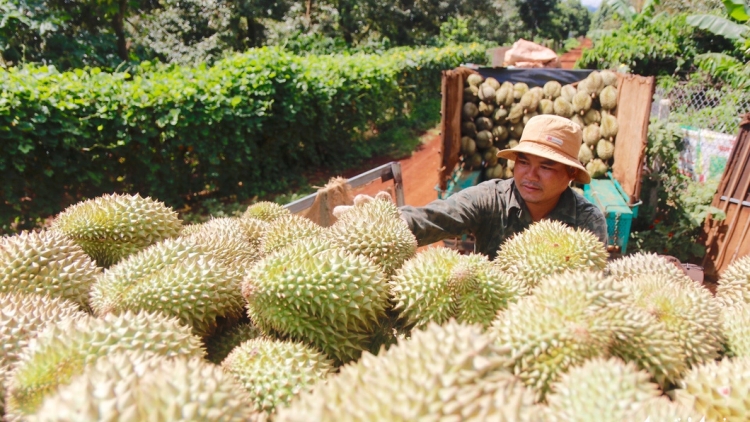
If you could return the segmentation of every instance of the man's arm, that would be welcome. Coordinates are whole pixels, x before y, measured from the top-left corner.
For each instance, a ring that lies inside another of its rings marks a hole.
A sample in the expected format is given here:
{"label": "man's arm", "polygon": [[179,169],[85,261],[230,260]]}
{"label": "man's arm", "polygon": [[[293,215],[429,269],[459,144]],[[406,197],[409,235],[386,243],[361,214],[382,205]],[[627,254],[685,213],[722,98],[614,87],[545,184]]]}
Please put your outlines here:
{"label": "man's arm", "polygon": [[400,208],[402,217],[407,223],[417,239],[420,246],[427,245],[448,238],[476,232],[481,225],[482,209],[486,208],[495,193],[489,189],[495,184],[480,184],[460,191],[443,200],[436,200],[422,207],[405,206]]}

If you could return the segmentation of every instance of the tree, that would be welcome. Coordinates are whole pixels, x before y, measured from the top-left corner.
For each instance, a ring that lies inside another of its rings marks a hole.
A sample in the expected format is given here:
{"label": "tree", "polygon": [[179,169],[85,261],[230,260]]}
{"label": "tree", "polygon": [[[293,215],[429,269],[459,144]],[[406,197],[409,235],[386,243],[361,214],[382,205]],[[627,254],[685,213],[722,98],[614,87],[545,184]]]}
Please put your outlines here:
{"label": "tree", "polygon": [[549,38],[556,40],[562,40],[567,39],[570,34],[574,37],[586,35],[591,25],[591,12],[580,3],[580,0],[567,0],[558,3],[551,18],[549,23],[542,28],[539,33],[542,37]]}
{"label": "tree", "polygon": [[524,23],[526,27],[530,30],[533,37],[540,33],[543,27],[549,25],[554,12],[560,0],[515,0],[519,11],[519,17]]}

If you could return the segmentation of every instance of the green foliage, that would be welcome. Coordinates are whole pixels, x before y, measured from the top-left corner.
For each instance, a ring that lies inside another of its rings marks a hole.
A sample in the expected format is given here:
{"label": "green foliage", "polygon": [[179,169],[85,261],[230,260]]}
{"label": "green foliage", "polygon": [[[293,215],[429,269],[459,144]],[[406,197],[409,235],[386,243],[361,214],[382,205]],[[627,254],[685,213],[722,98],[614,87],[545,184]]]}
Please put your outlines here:
{"label": "green foliage", "polygon": [[717,187],[718,181],[703,183],[695,182],[679,171],[679,156],[684,146],[680,129],[677,125],[652,119],[649,128],[646,156],[648,172],[644,175],[641,194],[645,203],[640,207],[638,217],[633,223],[631,234],[632,253],[640,251],[672,255],[684,262],[703,257],[706,248],[698,242],[703,223],[709,214],[719,221],[725,217],[722,211],[710,205]]}
{"label": "green foliage", "polygon": [[554,12],[558,5],[559,0],[514,0],[519,12],[519,18],[523,21],[525,25],[532,33],[532,37],[541,33],[544,27],[548,25],[550,21],[554,16]]}
{"label": "green foliage", "polygon": [[539,35],[548,38],[555,40],[567,40],[570,34],[574,37],[586,35],[591,24],[591,12],[581,4],[579,0],[564,0],[557,2],[548,22],[548,23],[540,28]]}
{"label": "green foliage", "polygon": [[[132,72],[107,73],[95,68],[62,73],[49,66],[0,69],[0,139],[4,145],[0,157],[0,225],[5,230],[27,227],[77,201],[107,192],[140,192],[177,207],[195,198],[236,196],[238,201],[282,190],[300,179],[303,171],[324,167],[335,170],[399,145],[384,137],[407,128],[418,129],[438,120],[440,72],[466,62],[484,63],[485,46],[474,44],[441,48],[394,49],[380,55],[294,56],[278,48],[256,49],[218,61],[214,66],[141,65]],[[429,121],[416,122],[417,110],[430,110]]]}

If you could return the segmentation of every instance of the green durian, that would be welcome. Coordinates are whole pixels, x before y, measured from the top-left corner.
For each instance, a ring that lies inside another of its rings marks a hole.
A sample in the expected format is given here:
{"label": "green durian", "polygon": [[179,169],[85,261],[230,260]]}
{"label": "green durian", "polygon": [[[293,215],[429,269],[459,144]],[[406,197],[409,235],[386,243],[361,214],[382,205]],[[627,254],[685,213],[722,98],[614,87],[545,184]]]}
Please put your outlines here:
{"label": "green durian", "polygon": [[597,110],[592,108],[587,111],[583,116],[583,121],[585,125],[589,125],[593,123],[600,123],[601,119],[601,113]]}
{"label": "green durian", "polygon": [[173,359],[151,354],[121,352],[101,357],[67,385],[61,387],[44,402],[37,413],[29,418],[30,422],[55,421],[118,421],[145,420],[158,422],[219,421],[261,421],[262,416],[252,411],[252,399],[233,377],[217,366],[196,358],[178,357]]}
{"label": "green durian", "polygon": [[260,248],[261,242],[268,224],[261,220],[254,218],[227,217],[221,218],[212,218],[204,223],[184,226],[180,236],[188,236],[199,233],[206,235],[219,232],[220,233],[228,232],[234,235],[240,236],[254,248]]}
{"label": "green durian", "polygon": [[697,422],[701,420],[702,416],[693,410],[671,401],[665,396],[649,399],[640,404],[637,410],[622,420],[633,421],[667,422],[693,421]]}
{"label": "green durian", "polygon": [[522,135],[524,127],[524,126],[521,121],[509,127],[509,137],[516,139],[520,139]]}
{"label": "green durian", "polygon": [[603,70],[599,72],[602,80],[602,82],[605,87],[610,86],[617,87],[617,74],[609,70]]}
{"label": "green durian", "polygon": [[721,275],[718,281],[718,286],[716,290],[716,296],[719,301],[726,306],[730,306],[741,303],[750,304],[750,255],[746,255],[730,263]]}
{"label": "green durian", "polygon": [[503,170],[503,177],[504,179],[508,179],[513,178],[513,168],[511,167],[505,167]]}
{"label": "green durian", "polygon": [[588,163],[585,167],[591,178],[598,178],[604,176],[608,170],[608,166],[599,158],[595,158]]}
{"label": "green durian", "polygon": [[400,318],[408,328],[421,328],[432,322],[442,324],[455,317],[460,322],[481,324],[488,327],[498,310],[506,308],[508,304],[527,292],[525,286],[517,280],[502,273],[484,256],[472,254],[467,256],[459,255],[455,250],[444,248],[429,248],[408,261],[404,265],[392,278],[392,292]]}
{"label": "green durian", "polygon": [[504,169],[502,165],[500,164],[496,164],[496,165],[489,167],[488,166],[485,170],[485,179],[487,180],[498,179],[502,178]]}
{"label": "green durian", "polygon": [[497,125],[502,125],[506,123],[508,115],[508,110],[503,108],[496,108],[495,112],[493,114],[493,119],[495,123],[495,127],[499,126]]}
{"label": "green durian", "polygon": [[336,223],[325,231],[322,235],[337,245],[351,253],[369,258],[374,263],[381,267],[383,272],[389,276],[395,271],[402,266],[404,262],[415,255],[417,247],[417,240],[406,223],[399,217],[396,205],[389,201],[376,199],[376,200],[355,208],[341,217]]}
{"label": "green durian", "polygon": [[484,83],[490,86],[494,89],[496,90],[500,88],[501,84],[494,78],[493,77],[489,77],[485,79]]}
{"label": "green durian", "polygon": [[590,73],[586,79],[588,83],[588,87],[592,94],[597,95],[601,92],[604,87],[603,81],[599,72],[595,70]]}
{"label": "green durian", "polygon": [[542,99],[539,104],[538,111],[539,114],[554,114],[554,104],[553,100],[547,99]]}
{"label": "green durian", "polygon": [[465,120],[470,120],[475,118],[479,114],[479,110],[476,104],[472,102],[465,102],[462,108],[462,118]]}
{"label": "green durian", "polygon": [[[256,219],[226,218],[217,218],[203,224],[201,228],[196,230],[191,234],[183,237],[203,246],[207,251],[214,255],[215,259],[231,270],[241,273],[262,257],[262,240],[265,234],[266,223]],[[249,236],[244,228],[252,224],[256,226],[255,236]]]}
{"label": "green durian", "polygon": [[7,420],[4,418],[5,412],[5,389],[6,391],[5,385],[11,371],[11,368],[7,366],[0,366],[0,420]]}
{"label": "green durian", "polygon": [[478,110],[481,115],[486,117],[490,117],[492,116],[495,109],[495,107],[493,103],[489,103],[481,102],[479,104]]}
{"label": "green durian", "polygon": [[474,138],[476,136],[477,132],[474,122],[468,121],[463,121],[461,124],[461,134],[462,136],[466,136]]}
{"label": "green durian", "polygon": [[89,310],[88,292],[96,278],[102,272],[88,254],[78,245],[58,231],[43,231],[41,232],[23,232],[17,235],[0,238],[0,293],[15,293],[44,294],[76,302],[82,309]]}
{"label": "green durian", "polygon": [[574,97],[577,91],[576,87],[570,84],[567,84],[562,87],[560,96],[567,101],[567,102],[572,103]]}
{"label": "green durian", "polygon": [[548,81],[543,87],[545,99],[554,100],[561,95],[562,86],[559,82],[555,81]]}
{"label": "green durian", "polygon": [[521,121],[521,117],[522,118],[524,113],[523,112],[524,110],[522,105],[518,104],[514,104],[510,109],[509,114],[507,119],[510,123],[515,124]]}
{"label": "green durian", "polygon": [[498,164],[498,160],[497,153],[500,151],[496,147],[492,146],[485,152],[484,151],[483,158],[486,167],[493,167]]}
{"label": "green durian", "polygon": [[307,218],[292,213],[291,215],[280,217],[269,224],[262,242],[262,250],[264,255],[274,252],[308,237],[319,236],[323,233],[324,228]]}
{"label": "green durian", "polygon": [[479,86],[478,98],[479,96],[480,101],[486,102],[495,101],[496,90],[485,82]]}
{"label": "green durian", "polygon": [[271,222],[280,217],[291,214],[289,210],[278,204],[267,201],[260,201],[248,207],[241,217],[246,218],[255,218],[267,222]]}
{"label": "green durian", "polygon": [[494,261],[500,269],[523,281],[531,287],[535,286],[540,280],[550,275],[566,271],[579,270],[600,270],[604,269],[608,255],[604,244],[592,233],[584,229],[573,229],[558,221],[542,220],[533,224],[529,228],[505,241]]}
{"label": "green durian", "polygon": [[693,282],[685,273],[682,268],[670,262],[665,258],[654,253],[638,252],[634,254],[630,254],[608,262],[605,272],[619,280],[623,281],[628,278],[645,275],[663,274],[675,280],[683,280],[691,285]]}
{"label": "green durian", "polygon": [[525,113],[532,109],[532,105],[535,95],[532,91],[527,91],[522,97],[519,102],[519,104],[524,111],[524,113]]}
{"label": "green durian", "polygon": [[566,100],[563,96],[556,98],[553,104],[554,113],[559,116],[569,118],[573,115],[573,108],[570,102]]}
{"label": "green durian", "polygon": [[520,101],[524,94],[526,94],[529,90],[529,88],[527,84],[522,82],[518,82],[513,85],[513,94],[514,98],[516,101]]}
{"label": "green durian", "polygon": [[477,149],[481,150],[485,150],[491,146],[493,141],[493,137],[492,133],[488,130],[484,130],[477,133],[476,140],[476,145]]}
{"label": "green durian", "polygon": [[617,89],[611,86],[608,86],[602,90],[599,96],[599,98],[602,109],[611,110],[615,108],[617,103]]}
{"label": "green durian", "polygon": [[678,403],[704,416],[709,421],[741,422],[750,419],[750,357],[742,358],[726,358],[719,362],[712,361],[693,367],[678,383],[679,388],[673,392],[674,399]]}
{"label": "green durian", "polygon": [[478,94],[479,90],[478,86],[469,86],[464,89],[463,97],[463,101],[467,103],[475,103],[479,101],[479,99]]}
{"label": "green durian", "polygon": [[291,339],[312,344],[341,363],[356,359],[367,346],[369,338],[376,330],[379,319],[385,316],[385,311],[388,306],[388,284],[381,267],[365,256],[353,254],[342,248],[333,246],[332,242],[313,238],[308,238],[266,257],[249,270],[242,287],[242,293],[248,303],[247,308],[250,319],[265,333],[276,332]]}
{"label": "green durian", "polygon": [[598,124],[592,123],[593,124],[586,125],[583,129],[583,140],[585,144],[589,147],[593,149],[594,147],[599,141],[601,139],[600,134],[600,129]]}
{"label": "green durian", "polygon": [[578,155],[578,159],[584,166],[587,164],[594,158],[593,153],[590,147],[589,147],[585,144],[581,144]]}
{"label": "green durian", "polygon": [[582,116],[592,107],[592,101],[591,97],[584,92],[578,92],[573,99],[572,106],[573,112]]}
{"label": "green durian", "polygon": [[[510,139],[507,145],[507,148],[509,149],[516,148],[514,147],[518,145],[518,140],[516,139]],[[508,160],[508,164],[507,164],[512,170],[514,167],[514,161],[512,160]]]}
{"label": "green durian", "polygon": [[465,159],[465,164],[468,169],[477,169],[481,168],[482,164],[482,160],[483,158],[481,153],[477,152]]}
{"label": "green durian", "polygon": [[571,122],[575,123],[576,124],[583,130],[586,126],[586,125],[581,116],[577,114],[576,114],[571,117],[570,118]]}
{"label": "green durian", "polygon": [[506,126],[504,126],[500,125],[496,126],[492,129],[492,133],[495,142],[503,142],[508,139],[509,135],[509,133],[505,127]]}
{"label": "green durian", "polygon": [[657,398],[661,393],[657,385],[649,382],[649,374],[639,370],[634,365],[615,358],[595,358],[573,368],[561,376],[559,381],[553,385],[554,393],[547,395],[547,402],[552,415],[551,421],[575,421],[620,422],[628,420],[628,416],[639,410],[645,401]]}
{"label": "green durian", "polygon": [[101,267],[108,267],[128,256],[162,240],[178,236],[181,230],[182,223],[173,210],[162,203],[139,195],[126,195],[112,194],[99,197],[72,205],[59,214],[52,223],[52,229],[59,231],[79,245]]}
{"label": "green durian", "polygon": [[750,326],[750,304],[742,303],[738,303],[731,307],[726,307],[722,308],[722,332],[724,339],[724,351],[726,356],[737,357],[750,357],[750,332],[747,331]]}
{"label": "green durian", "polygon": [[617,120],[614,116],[610,114],[604,113],[602,116],[602,122],[600,126],[600,133],[603,138],[608,140],[614,142],[616,136],[618,131],[619,127]]}
{"label": "green durian", "polygon": [[492,120],[486,117],[480,117],[475,120],[475,124],[477,128],[478,132],[485,131],[491,131],[493,127],[493,123]]}
{"label": "green durian", "polygon": [[472,138],[465,136],[461,138],[461,154],[462,154],[466,156],[474,154],[476,150],[476,144],[475,142]]}
{"label": "green durian", "polygon": [[304,391],[309,391],[315,383],[323,379],[334,369],[333,363],[320,352],[304,344],[290,341],[282,341],[265,338],[257,338],[244,342],[231,352],[221,364],[224,371],[232,375],[249,393],[253,411],[272,413],[277,406],[287,405],[291,399]]}
{"label": "green durian", "polygon": [[606,139],[601,139],[596,145],[596,153],[598,157],[604,161],[608,160],[612,158],[614,154],[614,144]]}
{"label": "green durian", "polygon": [[480,75],[476,73],[475,73],[468,75],[466,79],[466,83],[470,86],[475,86],[477,87],[484,82],[484,78]]}
{"label": "green durian", "polygon": [[224,360],[235,347],[246,341],[262,336],[262,332],[253,323],[241,323],[227,327],[209,337],[204,339],[207,354],[206,359],[211,362],[218,365]]}
{"label": "green durian", "polygon": [[103,356],[120,351],[148,351],[169,357],[182,356],[202,358],[205,354],[199,338],[191,335],[190,328],[179,323],[176,318],[169,318],[157,313],[127,313],[117,316],[109,314],[99,318],[89,317],[65,320],[50,325],[38,334],[34,344],[21,358],[7,383],[6,412],[12,417],[24,418],[36,412],[47,397],[54,393],[56,387],[68,384],[75,375],[81,374],[85,365]]}
{"label": "green durian", "polygon": [[356,363],[343,367],[339,373],[329,377],[326,383],[318,383],[310,393],[303,393],[286,408],[277,409],[276,422],[311,421],[350,421],[359,420],[404,422],[408,421],[457,420],[476,422],[483,421],[529,421],[535,408],[532,395],[516,377],[503,369],[507,350],[494,344],[479,326],[465,325],[451,321],[443,325],[429,324],[424,331],[415,330],[409,339],[400,339],[398,344],[376,356],[367,353]]}
{"label": "green durian", "polygon": [[504,82],[501,86],[496,92],[496,104],[502,109],[509,109],[512,105],[514,101],[514,87],[512,83],[508,82]]}

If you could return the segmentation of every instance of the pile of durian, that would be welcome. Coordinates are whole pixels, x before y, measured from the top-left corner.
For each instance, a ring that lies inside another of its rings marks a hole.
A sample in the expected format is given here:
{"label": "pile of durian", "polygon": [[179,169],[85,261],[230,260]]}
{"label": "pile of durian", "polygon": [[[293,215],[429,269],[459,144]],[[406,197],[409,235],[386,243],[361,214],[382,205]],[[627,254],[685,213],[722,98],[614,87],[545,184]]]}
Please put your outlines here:
{"label": "pile of durian", "polygon": [[486,180],[500,178],[511,178],[514,161],[496,158],[497,151],[517,145],[527,121],[538,114],[553,114],[568,118],[579,125],[583,132],[583,140],[578,157],[593,179],[604,176],[613,163],[615,138],[619,128],[615,112],[617,101],[617,76],[612,70],[592,71],[587,77],[575,84],[562,85],[556,81],[550,81],[542,86],[530,87],[525,83],[499,82],[491,77],[485,78],[476,73],[469,75],[465,80],[462,111],[460,160],[464,169],[471,170],[483,169],[483,176]]}
{"label": "pile of durian", "polygon": [[49,229],[0,238],[0,413],[7,421],[435,421],[687,421],[748,421],[750,408],[750,256],[739,259],[722,275],[716,296],[664,259],[654,254],[637,254],[610,261],[604,247],[592,233],[549,221],[538,222],[506,242],[494,261],[436,246],[418,251],[416,240],[390,200],[358,198],[332,227],[323,228],[270,202],[251,205],[241,218],[216,218],[202,224],[183,225],[174,211],[155,200],[129,195],[107,195],[72,206],[57,216]]}

